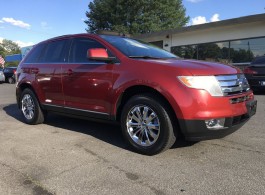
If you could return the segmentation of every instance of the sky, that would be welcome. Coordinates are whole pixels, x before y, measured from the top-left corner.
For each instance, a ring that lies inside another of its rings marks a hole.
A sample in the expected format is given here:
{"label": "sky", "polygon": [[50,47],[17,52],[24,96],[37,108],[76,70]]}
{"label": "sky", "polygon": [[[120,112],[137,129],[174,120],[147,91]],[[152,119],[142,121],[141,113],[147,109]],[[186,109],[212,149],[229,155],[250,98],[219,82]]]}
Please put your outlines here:
{"label": "sky", "polygon": [[[85,13],[88,9],[88,5],[92,0],[9,0],[0,0],[0,42],[5,39],[11,40],[17,43],[21,47],[32,45],[44,40],[57,36],[68,34],[85,33],[86,25],[83,21],[87,19]],[[183,4],[186,9],[186,15],[190,17],[190,22],[186,25],[196,25],[209,22],[213,22],[223,20],[245,16],[265,13],[265,0],[183,0]]]}

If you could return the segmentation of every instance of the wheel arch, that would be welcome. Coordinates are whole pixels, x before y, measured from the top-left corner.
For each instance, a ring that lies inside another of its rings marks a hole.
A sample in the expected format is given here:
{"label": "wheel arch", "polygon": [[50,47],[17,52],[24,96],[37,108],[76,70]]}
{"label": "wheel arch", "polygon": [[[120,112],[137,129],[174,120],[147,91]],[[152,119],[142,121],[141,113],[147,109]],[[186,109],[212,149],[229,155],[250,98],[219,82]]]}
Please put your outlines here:
{"label": "wheel arch", "polygon": [[160,92],[154,88],[144,85],[135,85],[137,86],[132,86],[128,88],[120,95],[118,100],[116,104],[116,111],[115,116],[114,116],[116,121],[120,121],[122,109],[126,103],[132,96],[140,94],[150,94],[154,97],[155,97],[164,103],[170,113],[170,114],[173,118],[174,116],[173,121],[177,122],[177,126],[178,125],[178,121],[177,114],[174,109],[171,105],[168,99]]}
{"label": "wheel arch", "polygon": [[17,102],[19,109],[21,108],[20,101],[21,95],[24,90],[28,88],[29,89],[35,94],[35,96],[39,103],[40,103],[39,99],[36,92],[32,86],[33,85],[31,85],[28,83],[24,83],[20,84],[17,88],[16,96],[17,100]]}

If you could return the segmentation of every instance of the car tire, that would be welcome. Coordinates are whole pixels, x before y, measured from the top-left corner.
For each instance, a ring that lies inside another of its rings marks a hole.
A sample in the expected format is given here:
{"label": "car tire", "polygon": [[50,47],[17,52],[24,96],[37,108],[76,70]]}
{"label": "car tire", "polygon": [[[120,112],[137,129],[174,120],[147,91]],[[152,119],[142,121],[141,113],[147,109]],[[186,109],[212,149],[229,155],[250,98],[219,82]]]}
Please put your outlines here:
{"label": "car tire", "polygon": [[28,124],[34,125],[39,124],[44,122],[45,117],[44,112],[41,108],[39,103],[36,97],[34,92],[30,89],[26,88],[27,89],[24,89],[21,95],[20,102],[20,108],[25,122]]}
{"label": "car tire", "polygon": [[15,82],[15,80],[11,77],[8,78],[8,83],[10,84],[14,84]]}
{"label": "car tire", "polygon": [[172,117],[166,105],[163,101],[153,95],[149,94],[143,94],[141,95],[137,95],[130,98],[123,108],[121,116],[121,126],[123,135],[128,144],[137,152],[148,155],[154,155],[159,153],[168,149],[175,143],[176,137],[174,133],[174,127],[172,121]]}

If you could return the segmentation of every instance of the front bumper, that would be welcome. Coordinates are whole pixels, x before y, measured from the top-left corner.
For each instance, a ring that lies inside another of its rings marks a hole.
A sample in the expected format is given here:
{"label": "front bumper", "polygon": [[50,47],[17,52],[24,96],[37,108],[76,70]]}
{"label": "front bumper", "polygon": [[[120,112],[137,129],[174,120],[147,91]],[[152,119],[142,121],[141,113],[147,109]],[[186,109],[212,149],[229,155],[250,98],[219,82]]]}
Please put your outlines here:
{"label": "front bumper", "polygon": [[256,113],[257,101],[258,100],[253,100],[248,102],[247,101],[246,105],[248,112],[242,115],[230,117],[226,117],[225,120],[224,128],[222,129],[214,130],[216,129],[208,129],[205,123],[205,120],[185,120],[183,119],[179,120],[179,124],[183,134],[184,134],[186,140],[193,141],[197,141],[213,139],[222,138],[234,132],[240,128]]}

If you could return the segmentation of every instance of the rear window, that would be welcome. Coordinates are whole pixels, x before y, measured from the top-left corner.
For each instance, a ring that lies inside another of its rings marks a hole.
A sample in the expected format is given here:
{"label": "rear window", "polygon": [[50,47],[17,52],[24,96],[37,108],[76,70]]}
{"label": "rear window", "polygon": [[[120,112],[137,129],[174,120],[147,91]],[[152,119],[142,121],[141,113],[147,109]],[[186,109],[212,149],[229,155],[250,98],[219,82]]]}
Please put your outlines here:
{"label": "rear window", "polygon": [[48,43],[44,43],[36,45],[28,55],[26,56],[25,63],[54,63],[63,62],[67,61],[66,56],[67,51],[65,49],[68,40],[57,40]]}
{"label": "rear window", "polygon": [[40,57],[45,46],[45,44],[39,44],[35,46],[28,54],[25,58],[26,58],[24,62],[27,63],[37,63],[39,58],[40,58]]}
{"label": "rear window", "polygon": [[39,60],[40,63],[44,63],[46,62],[50,63],[65,62],[67,60],[65,54],[67,53],[64,49],[68,40],[59,40],[55,41],[48,43]]}

